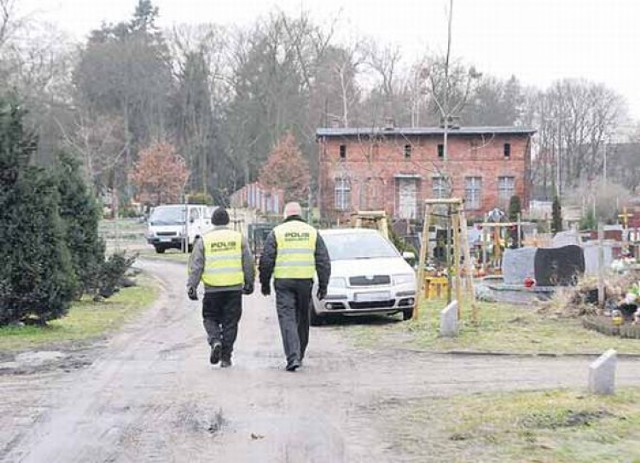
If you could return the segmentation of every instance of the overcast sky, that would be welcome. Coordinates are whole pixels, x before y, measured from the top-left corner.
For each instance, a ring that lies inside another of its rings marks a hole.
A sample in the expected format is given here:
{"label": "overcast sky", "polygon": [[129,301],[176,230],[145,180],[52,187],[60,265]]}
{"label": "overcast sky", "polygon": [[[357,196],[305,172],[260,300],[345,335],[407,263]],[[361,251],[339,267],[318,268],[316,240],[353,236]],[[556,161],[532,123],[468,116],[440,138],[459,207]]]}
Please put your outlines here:
{"label": "overcast sky", "polygon": [[[636,73],[640,72],[640,0],[454,0],[453,55],[475,64],[479,71],[504,77],[514,74],[524,83],[543,87],[561,77],[582,77],[607,84],[625,97],[632,117],[640,120],[640,79]],[[399,45],[408,60],[426,49],[443,50],[446,42],[446,0],[153,0],[160,9],[160,27],[178,23],[211,22],[221,24],[247,25],[276,7],[293,15],[303,10],[311,12],[316,22],[329,24],[336,19],[340,38],[361,34]],[[113,22],[129,18],[138,0],[16,0],[22,12],[32,12],[37,18],[54,23],[77,38],[83,38],[88,31],[99,26],[102,21]]]}

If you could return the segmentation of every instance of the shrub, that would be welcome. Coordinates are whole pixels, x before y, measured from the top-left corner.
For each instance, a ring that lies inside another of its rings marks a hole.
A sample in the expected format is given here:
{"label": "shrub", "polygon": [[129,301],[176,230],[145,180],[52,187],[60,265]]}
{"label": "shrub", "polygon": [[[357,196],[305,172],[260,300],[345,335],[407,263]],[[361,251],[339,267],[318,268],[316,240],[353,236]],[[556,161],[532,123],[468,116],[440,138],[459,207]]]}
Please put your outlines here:
{"label": "shrub", "polygon": [[207,193],[203,192],[196,192],[188,194],[188,203],[192,204],[213,205],[213,200],[212,196]]}
{"label": "shrub", "polygon": [[105,257],[105,245],[99,234],[98,229],[101,212],[101,207],[87,187],[81,175],[78,162],[72,157],[65,153],[60,153],[58,157],[58,163],[55,169],[60,197],[60,215],[64,223],[65,239],[71,255],[71,261],[78,283],[77,297],[79,297],[84,293],[93,293],[98,289],[101,270]]}
{"label": "shrub", "polygon": [[0,185],[0,254],[2,261],[0,268],[0,325],[22,320],[33,320],[40,323],[63,316],[67,311],[75,293],[76,284],[70,256],[65,242],[63,225],[58,212],[59,196],[55,179],[42,169],[27,165],[36,147],[35,138],[24,130],[22,123],[24,115],[15,102],[0,97],[0,168],[9,170],[13,174],[4,176]]}
{"label": "shrub", "polygon": [[127,256],[126,251],[113,253],[104,263],[101,271],[100,286],[97,295],[106,298],[112,296],[122,285],[125,274],[133,264],[138,256],[137,254]]}
{"label": "shrub", "polygon": [[121,218],[137,218],[141,217],[141,215],[135,208],[129,207],[126,207],[119,209],[118,214],[120,219]]}

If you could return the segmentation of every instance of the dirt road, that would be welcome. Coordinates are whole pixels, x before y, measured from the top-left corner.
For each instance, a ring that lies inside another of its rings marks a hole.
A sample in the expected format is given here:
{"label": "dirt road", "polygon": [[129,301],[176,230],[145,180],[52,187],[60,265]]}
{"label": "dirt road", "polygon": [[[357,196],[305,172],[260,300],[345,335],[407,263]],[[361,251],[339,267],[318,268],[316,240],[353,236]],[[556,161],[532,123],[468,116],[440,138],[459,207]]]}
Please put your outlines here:
{"label": "dirt road", "polygon": [[[388,350],[381,346],[375,350],[357,350],[345,339],[349,330],[326,326],[312,330],[310,349],[304,368],[294,374],[283,371],[284,362],[273,301],[257,294],[246,299],[233,368],[224,370],[209,365],[198,303],[188,301],[184,293],[185,267],[179,264],[148,261],[140,265],[160,279],[165,289],[158,304],[117,336],[100,353],[90,366],[77,370],[0,376],[0,462],[70,463],[75,462],[319,462],[402,461],[402,450],[389,447],[388,436],[376,434],[376,421],[386,419],[372,412],[381,401],[493,390],[534,389],[563,386],[585,386],[589,359],[490,358],[420,354]],[[619,384],[640,384],[640,361],[622,359],[619,366]]]}

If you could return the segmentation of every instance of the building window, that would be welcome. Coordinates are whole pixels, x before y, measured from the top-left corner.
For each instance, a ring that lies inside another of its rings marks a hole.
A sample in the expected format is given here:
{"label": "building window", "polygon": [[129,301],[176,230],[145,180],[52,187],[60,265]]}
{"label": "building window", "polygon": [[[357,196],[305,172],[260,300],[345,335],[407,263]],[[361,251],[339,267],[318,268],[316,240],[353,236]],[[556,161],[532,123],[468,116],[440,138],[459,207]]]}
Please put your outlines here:
{"label": "building window", "polygon": [[347,149],[346,145],[342,144],[339,149],[340,157],[340,159],[346,159]]}
{"label": "building window", "polygon": [[432,194],[434,199],[442,199],[447,197],[448,189],[448,183],[445,177],[439,176],[441,177],[432,177]]}
{"label": "building window", "polygon": [[335,181],[335,187],[334,191],[335,201],[335,206],[336,210],[345,211],[349,209],[350,203],[350,197],[351,191],[349,179],[345,178],[337,178]]}
{"label": "building window", "polygon": [[482,177],[465,177],[465,203],[467,209],[481,209],[481,195]]}
{"label": "building window", "polygon": [[410,144],[406,144],[404,147],[404,158],[406,159],[410,159],[411,157],[412,147]]}
{"label": "building window", "polygon": [[511,197],[515,194],[515,177],[507,176],[498,177],[498,194],[500,202],[504,203],[509,201]]}
{"label": "building window", "polygon": [[511,147],[510,143],[505,143],[504,146],[504,157],[506,158],[510,158],[511,152]]}
{"label": "building window", "polygon": [[438,158],[444,158],[444,145],[442,144],[438,144],[437,146]]}

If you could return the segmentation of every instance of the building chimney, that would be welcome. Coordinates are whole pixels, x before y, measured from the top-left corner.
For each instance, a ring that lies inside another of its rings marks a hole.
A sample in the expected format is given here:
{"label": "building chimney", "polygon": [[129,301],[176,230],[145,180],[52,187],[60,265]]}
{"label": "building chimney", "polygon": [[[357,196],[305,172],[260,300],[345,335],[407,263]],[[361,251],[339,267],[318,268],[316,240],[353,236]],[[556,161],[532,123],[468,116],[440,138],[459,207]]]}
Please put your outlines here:
{"label": "building chimney", "polygon": [[393,118],[389,116],[387,116],[386,118],[385,116],[384,130],[386,131],[390,131],[394,129],[395,127],[395,123]]}

